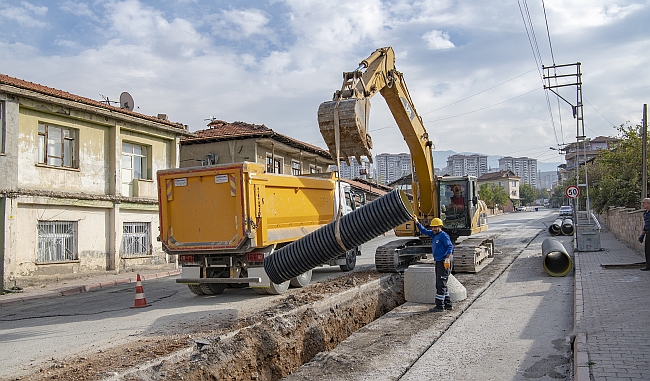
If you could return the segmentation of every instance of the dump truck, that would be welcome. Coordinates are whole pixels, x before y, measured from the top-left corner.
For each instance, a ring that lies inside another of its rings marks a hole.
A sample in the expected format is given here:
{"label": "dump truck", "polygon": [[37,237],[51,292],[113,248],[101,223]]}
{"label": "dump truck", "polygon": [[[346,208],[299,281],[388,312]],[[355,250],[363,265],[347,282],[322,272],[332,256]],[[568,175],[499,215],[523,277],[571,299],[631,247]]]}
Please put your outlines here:
{"label": "dump truck", "polygon": [[[356,208],[358,198],[347,183],[339,181],[334,172],[305,175],[291,175],[267,173],[264,164],[245,162],[232,164],[162,170],[157,172],[160,226],[159,239],[165,252],[177,256],[183,272],[177,283],[186,284],[193,293],[213,295],[222,293],[228,287],[250,287],[260,294],[281,294],[290,286],[303,287],[311,282],[311,270],[281,284],[272,283],[263,271],[264,258],[274,251],[332,222],[336,217],[350,212]],[[352,271],[361,248],[356,247],[323,265],[339,266],[342,271]]]}
{"label": "dump truck", "polygon": [[[478,272],[493,259],[494,237],[466,238],[488,230],[486,204],[479,199],[476,178],[471,176],[451,177],[439,177],[434,174],[433,144],[421,118],[418,114],[406,86],[403,74],[395,69],[395,54],[391,47],[379,48],[359,64],[356,70],[343,73],[343,85],[334,94],[331,101],[323,102],[318,109],[319,128],[331,154],[337,161],[344,160],[349,164],[352,156],[359,162],[364,155],[372,162],[372,139],[368,132],[368,124],[370,108],[370,98],[379,93],[384,98],[409,149],[412,163],[412,208],[420,221],[427,227],[433,218],[442,218],[443,228],[455,242],[453,261],[455,271]],[[376,269],[381,272],[400,272],[431,251],[430,237],[421,236],[415,224],[411,221],[395,228],[396,235],[403,238],[378,247],[375,256]]]}

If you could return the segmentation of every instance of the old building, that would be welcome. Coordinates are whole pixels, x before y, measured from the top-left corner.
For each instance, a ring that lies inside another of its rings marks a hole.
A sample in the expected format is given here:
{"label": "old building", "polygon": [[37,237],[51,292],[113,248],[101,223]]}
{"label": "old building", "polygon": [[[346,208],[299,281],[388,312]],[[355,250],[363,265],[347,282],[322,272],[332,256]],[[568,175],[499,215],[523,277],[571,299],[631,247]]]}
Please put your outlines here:
{"label": "old building", "polygon": [[477,179],[477,183],[479,187],[484,184],[492,184],[504,188],[509,197],[509,203],[502,208],[504,212],[513,212],[516,204],[519,204],[519,195],[520,177],[510,170],[501,170],[497,172],[486,173]]}
{"label": "old building", "polygon": [[147,267],[166,266],[169,260],[156,240],[158,225],[156,170],[178,166],[178,147],[181,136],[191,136],[186,126],[156,117],[145,115],[58,90],[0,74],[0,121],[2,136],[0,158],[0,255],[4,285],[27,283],[39,279],[59,278],[109,270],[120,271]]}
{"label": "old building", "polygon": [[246,161],[266,164],[267,172],[274,173],[298,175],[302,174],[326,172],[329,166],[335,163],[328,151],[278,133],[263,125],[257,125],[240,122],[229,123],[219,120],[212,120],[207,129],[196,131],[195,137],[186,137],[181,140],[180,161],[180,167],[187,167],[242,162]]}

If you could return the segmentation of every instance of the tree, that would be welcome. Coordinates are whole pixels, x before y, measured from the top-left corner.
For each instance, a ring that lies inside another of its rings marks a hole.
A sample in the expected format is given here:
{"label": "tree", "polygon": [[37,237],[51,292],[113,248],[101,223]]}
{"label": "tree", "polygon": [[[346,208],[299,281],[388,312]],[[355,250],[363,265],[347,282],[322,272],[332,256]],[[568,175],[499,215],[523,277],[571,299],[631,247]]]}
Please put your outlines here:
{"label": "tree", "polygon": [[484,183],[479,188],[479,197],[484,201],[488,207],[494,209],[498,205],[503,205],[507,203],[509,199],[508,194],[504,188],[495,184],[489,183]]}
{"label": "tree", "polygon": [[528,184],[521,184],[519,188],[519,195],[521,200],[524,205],[529,205],[534,201],[536,196],[536,192],[532,185]]}
{"label": "tree", "polygon": [[626,124],[617,127],[619,140],[611,150],[603,150],[592,162],[588,163],[589,185],[591,203],[594,210],[598,213],[610,206],[637,207],[641,198],[642,180],[642,163],[641,156],[642,152],[641,131],[641,125],[633,126]]}

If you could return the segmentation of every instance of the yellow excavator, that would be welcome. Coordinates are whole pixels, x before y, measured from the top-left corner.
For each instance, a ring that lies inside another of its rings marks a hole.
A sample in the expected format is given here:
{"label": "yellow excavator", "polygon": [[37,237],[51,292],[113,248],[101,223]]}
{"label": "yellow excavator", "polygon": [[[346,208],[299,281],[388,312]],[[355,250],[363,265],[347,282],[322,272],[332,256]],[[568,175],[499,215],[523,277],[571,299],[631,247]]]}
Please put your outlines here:
{"label": "yellow excavator", "polygon": [[[342,88],[334,93],[333,100],[321,104],[318,110],[319,128],[331,154],[337,161],[344,160],[349,164],[351,156],[361,163],[361,156],[366,156],[372,163],[372,140],[368,132],[368,117],[370,109],[370,98],[378,92],[383,96],[408,146],[412,164],[412,179],[413,209],[420,222],[428,227],[432,219],[438,217],[444,221],[443,228],[455,242],[454,261],[454,270],[458,272],[478,272],[492,261],[494,248],[493,237],[459,239],[487,230],[487,208],[485,203],[479,199],[476,178],[471,176],[439,177],[435,175],[432,151],[433,145],[409,94],[402,73],[395,69],[395,54],[391,47],[379,48],[360,63],[357,69],[351,72],[344,72]],[[421,235],[413,222],[408,222],[395,229],[396,236],[409,238],[399,239],[378,248],[375,254],[375,262],[378,272],[399,272],[431,252],[431,238]]]}

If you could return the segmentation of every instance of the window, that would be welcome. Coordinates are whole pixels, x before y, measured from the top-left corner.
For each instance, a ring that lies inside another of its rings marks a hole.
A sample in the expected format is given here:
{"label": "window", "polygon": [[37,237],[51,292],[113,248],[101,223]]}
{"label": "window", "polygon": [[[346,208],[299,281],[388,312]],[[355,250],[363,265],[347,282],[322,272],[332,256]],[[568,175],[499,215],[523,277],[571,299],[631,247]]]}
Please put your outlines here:
{"label": "window", "polygon": [[309,169],[309,173],[311,174],[316,173],[316,167],[315,165],[311,165],[310,163]]}
{"label": "window", "polygon": [[139,179],[150,179],[148,160],[148,150],[146,146],[139,145],[126,142],[122,142],[122,195],[132,196],[134,194],[133,189],[133,182]]}
{"label": "window", "polygon": [[77,168],[76,157],[76,138],[77,132],[73,129],[57,126],[45,124],[39,124],[38,129],[38,163],[54,166],[73,168]]}
{"label": "window", "polygon": [[292,170],[292,175],[300,175],[301,173],[301,169],[300,162],[294,161],[291,162]]}
{"label": "window", "polygon": [[6,118],[5,103],[4,101],[0,101],[0,153],[4,153],[6,152],[5,148],[6,146],[5,142],[6,136],[6,124],[5,122]]}
{"label": "window", "polygon": [[150,223],[142,222],[125,222],[123,225],[123,250],[122,255],[126,257],[133,256],[151,255]]}
{"label": "window", "polygon": [[77,260],[76,239],[76,222],[72,221],[38,221],[38,245],[37,262],[53,262]]}
{"label": "window", "polygon": [[282,159],[281,157],[268,155],[266,159],[267,174],[268,173],[276,173],[281,174],[282,172]]}

